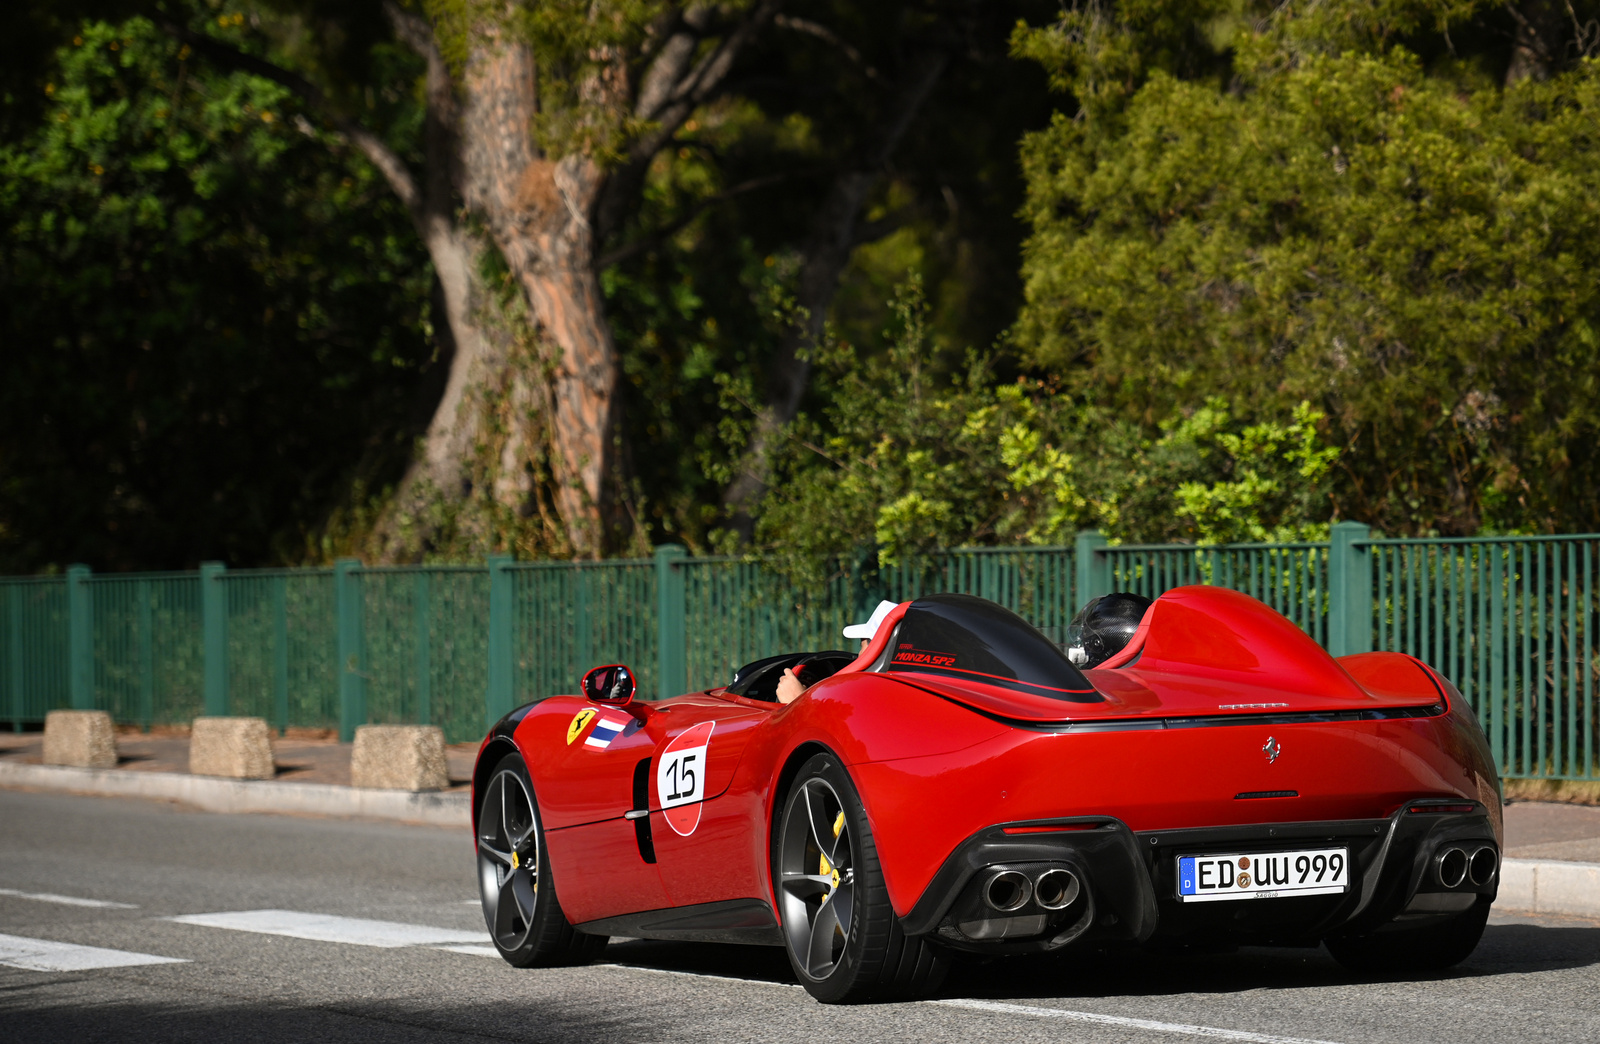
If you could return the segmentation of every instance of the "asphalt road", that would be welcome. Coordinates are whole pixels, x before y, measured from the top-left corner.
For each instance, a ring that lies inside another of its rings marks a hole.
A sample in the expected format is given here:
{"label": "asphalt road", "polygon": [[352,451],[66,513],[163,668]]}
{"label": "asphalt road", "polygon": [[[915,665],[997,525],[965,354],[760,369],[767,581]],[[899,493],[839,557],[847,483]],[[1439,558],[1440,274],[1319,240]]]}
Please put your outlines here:
{"label": "asphalt road", "polygon": [[470,838],[460,832],[331,819],[215,815],[144,801],[0,791],[0,1041],[386,1041],[793,1041],[808,1044],[887,1040],[1141,1042],[1200,1040],[1384,1042],[1600,1041],[1600,922],[1495,918],[1475,956],[1449,975],[1390,983],[1354,980],[1321,951],[1248,950],[1222,955],[1093,954],[957,968],[935,1001],[845,1008],[819,1006],[794,984],[780,949],[614,942],[598,966],[521,972],[482,952],[487,941],[475,902]]}

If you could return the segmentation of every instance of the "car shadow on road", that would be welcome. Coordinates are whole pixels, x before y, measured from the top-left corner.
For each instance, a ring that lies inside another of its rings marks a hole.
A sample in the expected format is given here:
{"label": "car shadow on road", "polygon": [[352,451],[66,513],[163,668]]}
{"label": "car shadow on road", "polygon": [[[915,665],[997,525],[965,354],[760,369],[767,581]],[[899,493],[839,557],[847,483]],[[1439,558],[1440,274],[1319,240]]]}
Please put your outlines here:
{"label": "car shadow on road", "polygon": [[[993,999],[1155,996],[1195,993],[1233,993],[1251,990],[1302,989],[1381,981],[1431,981],[1600,965],[1600,926],[1519,924],[1491,924],[1474,954],[1460,965],[1445,972],[1384,977],[1358,975],[1343,968],[1322,948],[1245,947],[1234,950],[1164,949],[1127,946],[1083,948],[1062,953],[986,960],[962,957],[955,962],[939,996]],[[797,981],[781,948],[629,940],[611,943],[601,960],[645,969],[790,985]]]}
{"label": "car shadow on road", "polygon": [[786,985],[798,985],[783,948],[779,947],[693,943],[661,942],[629,939],[613,941],[604,951],[600,961],[660,971],[676,972]]}
{"label": "car shadow on road", "polygon": [[1384,976],[1356,974],[1344,968],[1323,948],[1242,947],[1236,950],[1213,951],[1126,947],[1107,947],[1029,958],[1013,958],[955,968],[941,994],[998,999],[1002,998],[1153,996],[1192,993],[1233,993],[1251,990],[1304,989],[1364,982],[1435,981],[1600,965],[1600,925],[1570,925],[1500,924],[1487,926],[1482,942],[1469,958],[1456,967],[1439,972]]}

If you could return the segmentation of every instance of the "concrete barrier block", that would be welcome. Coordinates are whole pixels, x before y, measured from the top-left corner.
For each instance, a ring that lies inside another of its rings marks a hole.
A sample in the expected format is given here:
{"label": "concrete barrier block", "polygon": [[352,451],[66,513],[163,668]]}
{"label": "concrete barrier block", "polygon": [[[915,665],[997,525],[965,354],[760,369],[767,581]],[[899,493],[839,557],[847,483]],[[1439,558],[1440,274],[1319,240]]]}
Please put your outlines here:
{"label": "concrete barrier block", "polygon": [[116,767],[118,759],[114,731],[109,713],[98,710],[54,710],[47,713],[43,743],[43,760],[45,764],[100,769]]}
{"label": "concrete barrier block", "polygon": [[443,790],[449,786],[443,731],[434,726],[366,725],[356,729],[351,766],[351,779],[353,787],[417,791]]}
{"label": "concrete barrier block", "polygon": [[1536,875],[1536,911],[1542,913],[1565,914],[1593,917],[1600,908],[1600,864],[1568,863],[1545,861],[1538,864]]}
{"label": "concrete barrier block", "polygon": [[1537,910],[1536,883],[1536,869],[1539,864],[1534,861],[1506,859],[1502,862],[1495,906],[1502,909],[1533,911]]}
{"label": "concrete barrier block", "polygon": [[190,754],[190,774],[239,779],[272,779],[276,773],[271,733],[264,719],[244,717],[201,717],[194,719],[191,735]]}

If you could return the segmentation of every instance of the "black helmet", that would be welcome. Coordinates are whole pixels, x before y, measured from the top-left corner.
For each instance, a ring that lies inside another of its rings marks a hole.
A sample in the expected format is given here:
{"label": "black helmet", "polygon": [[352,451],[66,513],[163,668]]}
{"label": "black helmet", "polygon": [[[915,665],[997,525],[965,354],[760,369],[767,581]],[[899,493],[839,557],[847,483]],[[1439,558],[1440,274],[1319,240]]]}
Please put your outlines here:
{"label": "black helmet", "polygon": [[1146,611],[1152,603],[1150,599],[1132,593],[1113,593],[1093,598],[1075,615],[1069,627],[1066,652],[1070,660],[1079,668],[1093,668],[1124,649],[1136,631]]}

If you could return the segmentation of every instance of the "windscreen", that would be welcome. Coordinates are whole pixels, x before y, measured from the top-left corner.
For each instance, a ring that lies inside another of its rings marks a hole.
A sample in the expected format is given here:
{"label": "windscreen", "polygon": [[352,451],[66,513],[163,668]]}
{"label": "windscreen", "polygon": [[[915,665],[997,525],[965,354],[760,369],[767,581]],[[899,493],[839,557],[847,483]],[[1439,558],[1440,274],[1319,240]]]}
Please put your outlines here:
{"label": "windscreen", "polygon": [[878,669],[888,672],[929,674],[981,683],[1069,702],[1100,702],[1102,698],[1056,644],[1016,614],[988,600],[966,595],[946,594],[915,600],[907,609]]}

